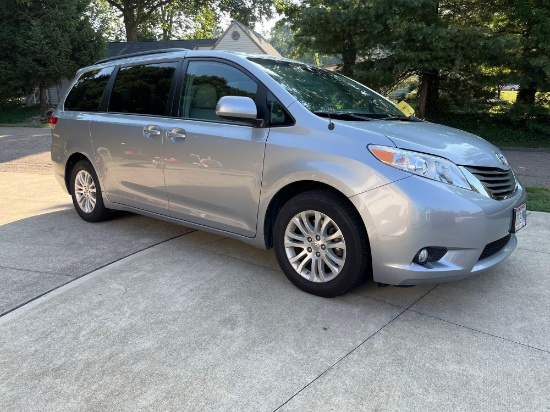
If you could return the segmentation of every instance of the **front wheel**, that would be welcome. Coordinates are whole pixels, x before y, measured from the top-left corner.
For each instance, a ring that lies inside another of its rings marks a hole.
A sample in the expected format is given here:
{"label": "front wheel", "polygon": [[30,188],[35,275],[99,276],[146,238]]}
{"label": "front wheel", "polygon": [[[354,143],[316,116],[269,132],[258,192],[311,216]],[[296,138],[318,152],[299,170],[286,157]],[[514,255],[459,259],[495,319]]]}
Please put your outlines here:
{"label": "front wheel", "polygon": [[276,218],[274,229],[274,247],[276,256],[283,271],[289,280],[300,289],[312,294],[325,297],[334,297],[345,293],[360,283],[370,269],[370,256],[368,242],[364,225],[355,209],[345,199],[329,191],[320,190],[302,193],[289,200],[282,208]]}
{"label": "front wheel", "polygon": [[110,210],[104,206],[100,187],[96,172],[90,162],[86,160],[80,160],[74,167],[71,174],[70,188],[74,207],[81,218],[89,222],[97,222],[105,220],[110,217]]}

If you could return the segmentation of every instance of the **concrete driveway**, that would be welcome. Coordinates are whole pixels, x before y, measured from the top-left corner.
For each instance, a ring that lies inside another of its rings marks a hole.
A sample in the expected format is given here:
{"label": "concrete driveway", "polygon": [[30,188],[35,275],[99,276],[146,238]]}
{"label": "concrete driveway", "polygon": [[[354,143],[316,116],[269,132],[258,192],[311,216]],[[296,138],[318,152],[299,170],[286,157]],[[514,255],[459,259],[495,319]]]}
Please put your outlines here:
{"label": "concrete driveway", "polygon": [[272,252],[258,250],[233,240],[129,214],[101,224],[87,224],[72,209],[69,196],[63,193],[51,175],[31,169],[0,172],[0,312],[0,407],[2,411],[248,410],[252,411],[385,410],[518,410],[541,411],[550,409],[550,214],[532,212],[528,217],[528,226],[519,233],[519,246],[510,259],[490,271],[460,282],[405,289],[390,287],[380,289],[370,282],[342,298],[324,299],[305,294],[288,282],[278,267]]}

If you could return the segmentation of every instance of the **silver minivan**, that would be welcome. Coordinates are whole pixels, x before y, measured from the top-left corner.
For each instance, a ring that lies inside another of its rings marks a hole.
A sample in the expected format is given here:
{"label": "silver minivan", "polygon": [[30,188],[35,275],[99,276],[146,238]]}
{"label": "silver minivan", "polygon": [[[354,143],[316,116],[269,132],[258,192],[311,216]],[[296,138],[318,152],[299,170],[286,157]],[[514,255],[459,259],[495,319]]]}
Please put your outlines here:
{"label": "silver minivan", "polygon": [[379,283],[404,286],[458,280],[491,267],[508,257],[517,245],[515,233],[526,224],[525,192],[499,149],[476,135],[406,116],[391,102],[365,86],[336,73],[289,59],[215,51],[195,51],[171,49],[107,59],[80,70],[50,122],[52,127],[51,155],[55,175],[63,188],[71,194],[76,211],[85,221],[96,222],[109,218],[111,210],[125,210],[236,238],[261,248],[274,248],[279,264],[289,280],[304,291],[326,297],[341,295],[368,277]]}

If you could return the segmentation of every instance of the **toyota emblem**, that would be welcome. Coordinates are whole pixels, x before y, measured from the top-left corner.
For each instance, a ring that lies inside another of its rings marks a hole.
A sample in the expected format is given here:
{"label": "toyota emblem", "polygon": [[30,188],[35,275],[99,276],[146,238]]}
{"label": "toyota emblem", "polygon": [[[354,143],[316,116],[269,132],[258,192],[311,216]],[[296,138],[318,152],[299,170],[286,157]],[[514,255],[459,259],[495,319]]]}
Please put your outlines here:
{"label": "toyota emblem", "polygon": [[495,153],[498,159],[504,166],[508,166],[509,164],[507,160],[503,154],[499,153]]}

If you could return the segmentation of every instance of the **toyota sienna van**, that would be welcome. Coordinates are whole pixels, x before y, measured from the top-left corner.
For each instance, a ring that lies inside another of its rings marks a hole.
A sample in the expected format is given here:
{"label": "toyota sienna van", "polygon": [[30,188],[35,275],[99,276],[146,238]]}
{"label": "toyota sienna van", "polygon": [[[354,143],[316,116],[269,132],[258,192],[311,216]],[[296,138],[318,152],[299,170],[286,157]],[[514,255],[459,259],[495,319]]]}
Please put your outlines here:
{"label": "toyota sienna van", "polygon": [[290,281],[304,291],[327,298],[344,294],[366,278],[385,284],[405,286],[458,280],[490,268],[507,258],[517,245],[516,232],[526,224],[525,192],[500,149],[475,135],[405,115],[390,101],[370,89],[342,75],[297,61],[262,55],[249,55],[230,52],[170,49],[106,59],[79,71],[51,120],[52,134],[51,156],[56,179],[71,196],[77,213],[89,223],[109,219],[112,210],[125,210],[242,240],[261,248],[273,248],[281,268]]}

